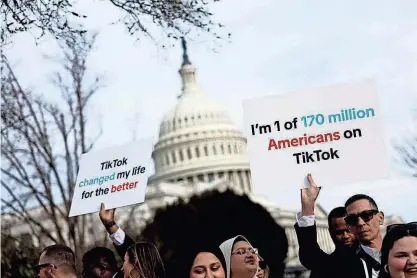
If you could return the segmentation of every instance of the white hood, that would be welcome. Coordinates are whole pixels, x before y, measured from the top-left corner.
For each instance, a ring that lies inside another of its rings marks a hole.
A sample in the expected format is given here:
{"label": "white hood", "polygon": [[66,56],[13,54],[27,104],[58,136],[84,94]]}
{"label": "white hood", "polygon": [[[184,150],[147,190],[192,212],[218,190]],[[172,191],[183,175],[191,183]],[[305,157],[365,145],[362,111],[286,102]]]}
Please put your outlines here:
{"label": "white hood", "polygon": [[[246,241],[251,247],[252,247],[251,243],[243,236],[239,235],[235,237],[227,240],[222,243],[219,247],[225,259],[227,269],[226,270],[226,278],[231,278],[231,258],[233,246],[236,240],[239,239]],[[254,278],[256,278],[256,274],[255,272]]]}

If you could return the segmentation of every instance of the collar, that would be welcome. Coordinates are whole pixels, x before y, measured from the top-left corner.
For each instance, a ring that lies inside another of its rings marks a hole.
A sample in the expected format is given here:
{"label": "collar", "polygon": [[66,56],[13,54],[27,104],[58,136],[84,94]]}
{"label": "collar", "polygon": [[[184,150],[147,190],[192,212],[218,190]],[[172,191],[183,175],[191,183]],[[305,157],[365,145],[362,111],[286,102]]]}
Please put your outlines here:
{"label": "collar", "polygon": [[378,249],[367,246],[361,244],[358,249],[358,251],[359,253],[361,249],[367,254],[378,262],[380,263],[381,261],[381,254],[379,250]]}

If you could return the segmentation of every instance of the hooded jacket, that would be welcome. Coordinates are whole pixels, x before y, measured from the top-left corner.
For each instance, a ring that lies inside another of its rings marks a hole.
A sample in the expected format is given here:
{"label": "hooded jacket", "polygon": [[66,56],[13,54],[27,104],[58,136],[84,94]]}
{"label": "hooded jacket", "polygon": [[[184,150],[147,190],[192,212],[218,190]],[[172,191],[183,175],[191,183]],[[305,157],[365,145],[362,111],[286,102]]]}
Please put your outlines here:
{"label": "hooded jacket", "polygon": [[[233,246],[236,241],[240,241],[241,240],[245,241],[252,247],[251,243],[243,236],[239,235],[235,237],[227,240],[222,243],[219,247],[224,256],[226,264],[226,278],[231,278],[231,258]],[[254,278],[256,278],[256,274],[255,272]]]}

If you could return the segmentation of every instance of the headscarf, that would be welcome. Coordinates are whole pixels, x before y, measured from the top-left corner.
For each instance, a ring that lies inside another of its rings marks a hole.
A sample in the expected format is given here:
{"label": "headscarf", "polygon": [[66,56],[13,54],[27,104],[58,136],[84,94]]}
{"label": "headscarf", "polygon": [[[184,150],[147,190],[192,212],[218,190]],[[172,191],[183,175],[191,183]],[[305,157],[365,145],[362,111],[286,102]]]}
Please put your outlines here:
{"label": "headscarf", "polygon": [[[251,243],[243,236],[241,235],[236,236],[236,237],[229,239],[225,241],[220,245],[220,249],[224,256],[226,264],[227,269],[226,270],[226,278],[230,278],[231,276],[231,258],[233,246],[237,241],[245,241],[252,247]],[[254,277],[256,278],[256,272]]]}
{"label": "headscarf", "polygon": [[185,264],[183,269],[184,271],[183,277],[189,278],[191,268],[195,259],[199,253],[205,252],[214,254],[219,260],[225,272],[226,272],[227,268],[225,259],[222,252],[221,252],[220,248],[212,245],[205,244],[201,245],[201,244],[197,246],[196,246],[187,252],[184,259]]}

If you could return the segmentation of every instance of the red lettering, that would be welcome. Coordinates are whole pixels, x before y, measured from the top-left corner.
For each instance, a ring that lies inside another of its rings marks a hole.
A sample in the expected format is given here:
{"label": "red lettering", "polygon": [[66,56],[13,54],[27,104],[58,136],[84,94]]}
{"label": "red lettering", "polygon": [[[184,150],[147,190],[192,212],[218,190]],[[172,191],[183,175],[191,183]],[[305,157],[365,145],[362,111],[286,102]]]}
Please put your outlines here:
{"label": "red lettering", "polygon": [[136,188],[138,181],[134,182],[126,182],[122,184],[115,186],[116,185],[112,185],[111,190],[112,194],[113,193],[117,191],[118,192],[131,189]]}
{"label": "red lettering", "polygon": [[299,143],[297,138],[293,138],[292,140],[291,138],[291,146],[295,147],[298,146],[298,142]]}
{"label": "red lettering", "polygon": [[268,151],[272,149],[271,148],[277,149],[278,148],[274,139],[270,139],[269,146],[268,147]]}

